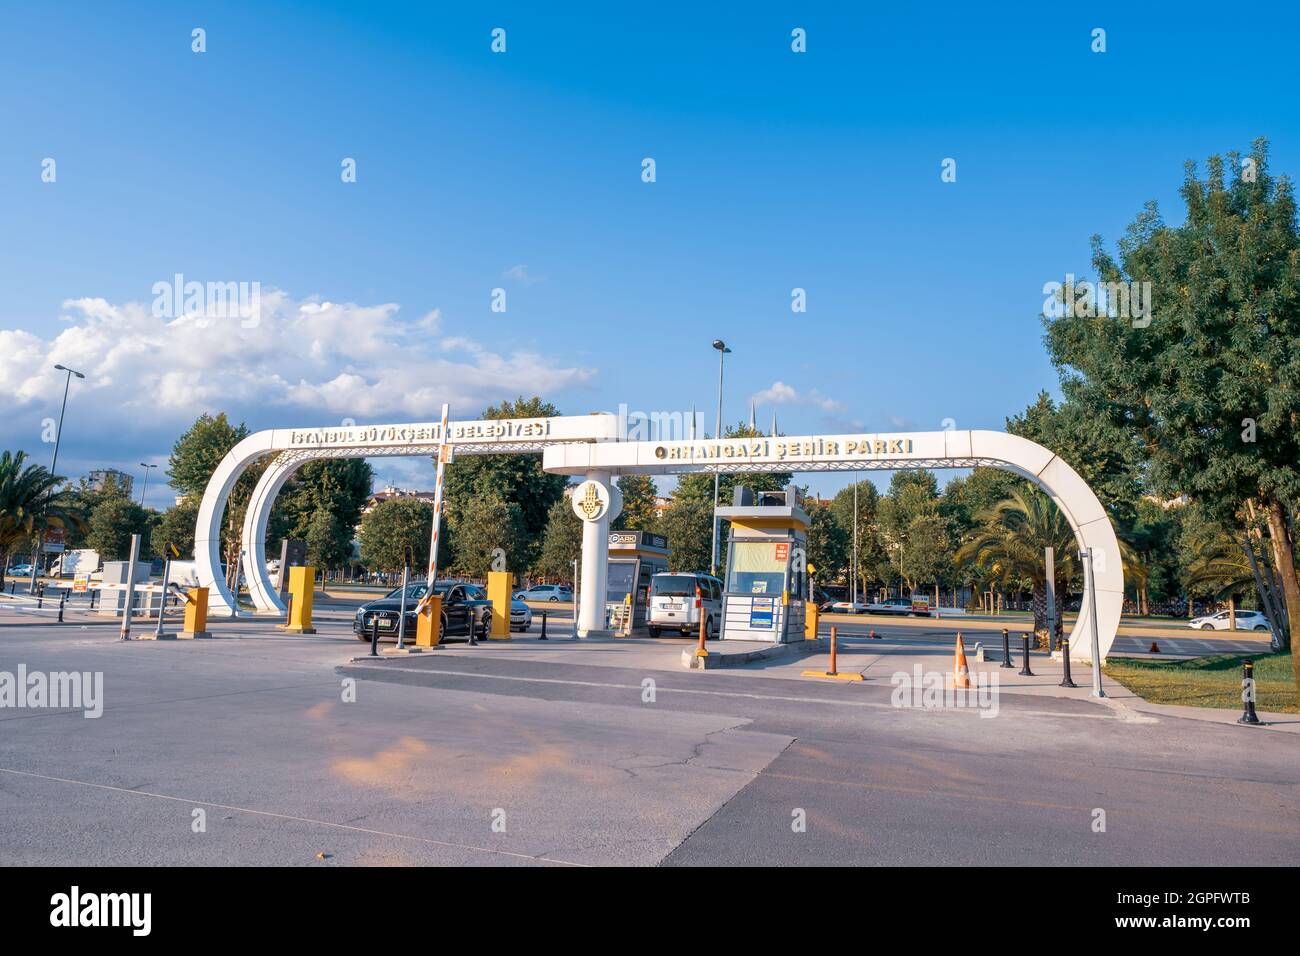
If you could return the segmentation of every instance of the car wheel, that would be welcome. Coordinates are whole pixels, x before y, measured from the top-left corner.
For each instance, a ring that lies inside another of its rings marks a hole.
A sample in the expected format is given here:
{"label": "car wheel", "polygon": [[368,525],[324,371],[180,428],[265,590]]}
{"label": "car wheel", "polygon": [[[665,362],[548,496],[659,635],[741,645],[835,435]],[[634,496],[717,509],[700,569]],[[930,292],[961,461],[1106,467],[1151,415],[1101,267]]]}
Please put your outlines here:
{"label": "car wheel", "polygon": [[659,638],[662,632],[660,628],[651,626],[648,629],[649,636],[653,638]]}
{"label": "car wheel", "polygon": [[1252,629],[1255,631],[1267,631],[1270,629],[1265,625],[1257,625]]}
{"label": "car wheel", "polygon": [[1201,629],[1206,630],[1213,630],[1214,628],[1212,624],[1207,623],[1202,625],[1201,624]]}
{"label": "car wheel", "polygon": [[704,629],[704,636],[706,641],[713,639],[713,621],[712,617],[708,617],[705,622]]}
{"label": "car wheel", "polygon": [[558,596],[553,596],[548,600],[552,603],[559,603],[559,599],[560,600]]}

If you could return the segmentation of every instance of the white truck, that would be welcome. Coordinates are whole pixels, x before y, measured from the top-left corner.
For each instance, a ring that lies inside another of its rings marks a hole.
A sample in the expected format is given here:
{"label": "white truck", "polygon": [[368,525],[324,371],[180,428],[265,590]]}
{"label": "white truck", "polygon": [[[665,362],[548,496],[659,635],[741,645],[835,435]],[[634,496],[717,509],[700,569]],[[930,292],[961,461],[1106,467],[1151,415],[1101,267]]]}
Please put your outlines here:
{"label": "white truck", "polygon": [[82,576],[87,578],[100,568],[100,556],[97,551],[90,549],[77,549],[63,552],[52,565],[50,569],[51,574],[58,577],[77,577]]}

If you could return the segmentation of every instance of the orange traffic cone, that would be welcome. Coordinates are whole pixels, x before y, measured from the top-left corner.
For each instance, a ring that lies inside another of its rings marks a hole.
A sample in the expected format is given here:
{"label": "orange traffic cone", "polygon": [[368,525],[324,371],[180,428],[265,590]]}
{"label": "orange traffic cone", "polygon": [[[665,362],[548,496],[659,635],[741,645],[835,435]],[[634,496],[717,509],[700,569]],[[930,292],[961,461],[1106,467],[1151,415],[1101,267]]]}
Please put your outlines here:
{"label": "orange traffic cone", "polygon": [[1149,649],[1149,653],[1162,653],[1157,642],[1153,641]]}
{"label": "orange traffic cone", "polygon": [[961,633],[958,632],[956,641],[954,663],[954,688],[971,688],[968,666],[964,650],[964,645]]}

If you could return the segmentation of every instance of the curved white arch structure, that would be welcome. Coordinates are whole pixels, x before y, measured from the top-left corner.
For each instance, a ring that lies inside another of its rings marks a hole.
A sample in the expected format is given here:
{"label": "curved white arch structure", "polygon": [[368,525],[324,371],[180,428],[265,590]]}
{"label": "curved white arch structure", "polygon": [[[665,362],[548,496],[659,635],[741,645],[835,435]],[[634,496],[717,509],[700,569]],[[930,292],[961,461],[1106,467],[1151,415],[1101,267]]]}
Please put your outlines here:
{"label": "curved white arch structure", "polygon": [[[1124,585],[1119,545],[1109,518],[1093,491],[1067,463],[1043,446],[1006,432],[954,431],[852,435],[782,436],[739,439],[607,443],[548,448],[543,455],[544,470],[560,473],[660,474],[694,472],[786,472],[931,469],[993,467],[1012,472],[1033,482],[1053,499],[1072,527],[1080,547],[1089,549],[1093,555],[1100,657],[1104,661],[1116,635],[1122,610]],[[1090,608],[1086,598],[1068,638],[1072,660],[1091,661]]]}
{"label": "curved white arch structure", "polygon": [[[1078,544],[1093,554],[1099,651],[1104,661],[1117,632],[1123,603],[1124,580],[1118,542],[1107,514],[1091,489],[1068,464],[1044,447],[1011,434],[989,431],[954,431],[853,435],[787,436],[676,441],[620,441],[618,419],[611,414],[583,416],[448,423],[448,439],[457,454],[540,452],[547,472],[587,476],[608,484],[618,475],[700,472],[785,472],[931,469],[993,467],[1010,471],[1033,482],[1053,499],[1073,528]],[[270,430],[251,434],[227,454],[214,473],[202,501],[196,530],[195,553],[199,582],[210,589],[210,612],[234,616],[241,612],[221,573],[220,526],[229,494],[243,471],[262,458],[272,458],[252,492],[243,528],[241,563],[257,613],[285,613],[266,566],[264,543],[269,516],[277,494],[296,469],[308,460],[351,457],[432,456],[441,440],[439,423]],[[580,625],[601,620],[600,603],[605,592],[605,563],[584,561]],[[1086,598],[1068,638],[1072,660],[1090,661],[1090,605]],[[608,530],[607,516],[590,537],[595,540]]]}

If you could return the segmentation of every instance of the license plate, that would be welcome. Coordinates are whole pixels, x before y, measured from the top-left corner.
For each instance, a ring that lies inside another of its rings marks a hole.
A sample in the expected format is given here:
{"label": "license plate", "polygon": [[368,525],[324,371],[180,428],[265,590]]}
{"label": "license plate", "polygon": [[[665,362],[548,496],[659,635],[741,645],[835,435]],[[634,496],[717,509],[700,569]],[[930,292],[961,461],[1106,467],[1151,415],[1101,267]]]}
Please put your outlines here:
{"label": "license plate", "polygon": [[379,629],[392,629],[396,623],[394,619],[386,618],[382,618],[378,619]]}
{"label": "license plate", "polygon": [[665,602],[664,607],[671,609],[681,609],[683,605],[678,602]]}

